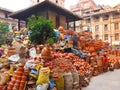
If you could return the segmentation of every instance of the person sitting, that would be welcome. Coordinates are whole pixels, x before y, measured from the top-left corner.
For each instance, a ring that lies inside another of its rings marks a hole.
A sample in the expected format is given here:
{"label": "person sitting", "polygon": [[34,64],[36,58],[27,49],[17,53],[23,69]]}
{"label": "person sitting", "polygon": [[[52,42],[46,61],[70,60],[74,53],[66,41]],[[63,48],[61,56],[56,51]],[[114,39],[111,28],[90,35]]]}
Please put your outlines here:
{"label": "person sitting", "polygon": [[86,59],[89,55],[85,53],[84,53],[80,50],[75,49],[70,47],[66,48],[64,48],[63,52],[66,53],[72,53],[79,57],[83,59]]}

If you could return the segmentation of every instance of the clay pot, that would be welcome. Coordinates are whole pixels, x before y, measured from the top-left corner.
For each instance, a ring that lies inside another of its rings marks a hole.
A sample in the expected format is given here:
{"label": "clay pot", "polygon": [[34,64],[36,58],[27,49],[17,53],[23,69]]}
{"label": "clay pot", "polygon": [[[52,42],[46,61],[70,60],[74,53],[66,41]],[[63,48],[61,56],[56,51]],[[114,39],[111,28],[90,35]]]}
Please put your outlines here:
{"label": "clay pot", "polygon": [[[10,87],[8,87],[7,90],[12,90],[12,88]],[[1,87],[0,90],[2,90]]]}
{"label": "clay pot", "polygon": [[15,47],[9,47],[8,50],[15,50]]}
{"label": "clay pot", "polygon": [[12,51],[8,50],[7,54],[8,56],[15,55],[16,54],[16,50],[10,50]]}
{"label": "clay pot", "polygon": [[19,88],[14,86],[12,90],[19,90],[17,89]]}
{"label": "clay pot", "polygon": [[27,77],[26,76],[22,76],[22,80],[25,81],[26,81]]}
{"label": "clay pot", "polygon": [[23,89],[25,85],[22,84],[21,83],[19,88]]}
{"label": "clay pot", "polygon": [[17,71],[16,74],[18,76],[22,76],[23,72],[19,71]]}
{"label": "clay pot", "polygon": [[7,55],[10,56],[16,54],[16,49],[13,47],[9,47],[8,50]]}
{"label": "clay pot", "polygon": [[50,56],[51,54],[50,46],[48,45],[42,49],[41,54],[43,56]]}
{"label": "clay pot", "polygon": [[17,74],[16,74],[12,77],[15,79],[17,79]]}
{"label": "clay pot", "polygon": [[19,88],[20,84],[19,83],[15,83],[14,86],[14,87]]}
{"label": "clay pot", "polygon": [[12,78],[11,81],[11,83],[15,84],[16,80],[17,79]]}
{"label": "clay pot", "polygon": [[97,76],[98,75],[98,71],[94,71],[94,74],[92,75]]}
{"label": "clay pot", "polygon": [[29,75],[29,68],[25,68],[27,69],[24,69],[24,75],[27,75],[25,76]]}
{"label": "clay pot", "polygon": [[[8,86],[7,90],[12,90],[13,86],[14,88],[14,83],[10,82]],[[0,90],[2,90],[1,88]]]}
{"label": "clay pot", "polygon": [[19,71],[23,72],[24,70],[25,69],[21,66],[20,65],[17,71]]}
{"label": "clay pot", "polygon": [[21,85],[25,85],[26,80],[22,80],[20,83],[20,85],[23,84]]}
{"label": "clay pot", "polygon": [[89,50],[90,52],[94,52],[95,50],[95,48],[94,47],[90,47]]}
{"label": "clay pot", "polygon": [[19,84],[20,86],[20,80],[16,80],[16,84]]}
{"label": "clay pot", "polygon": [[21,87],[20,85],[19,90],[24,90],[24,87]]}
{"label": "clay pot", "polygon": [[24,90],[24,88],[20,88],[19,86],[19,90]]}
{"label": "clay pot", "polygon": [[10,82],[9,83],[9,87],[13,87],[14,85],[14,83]]}

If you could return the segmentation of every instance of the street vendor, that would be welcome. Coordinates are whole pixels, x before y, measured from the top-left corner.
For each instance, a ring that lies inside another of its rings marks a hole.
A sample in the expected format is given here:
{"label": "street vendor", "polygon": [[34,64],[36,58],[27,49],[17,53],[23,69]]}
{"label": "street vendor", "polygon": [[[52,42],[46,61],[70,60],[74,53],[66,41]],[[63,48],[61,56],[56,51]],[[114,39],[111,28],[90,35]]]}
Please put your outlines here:
{"label": "street vendor", "polygon": [[108,61],[107,56],[105,53],[103,56],[103,65],[106,66],[107,64],[107,59]]}

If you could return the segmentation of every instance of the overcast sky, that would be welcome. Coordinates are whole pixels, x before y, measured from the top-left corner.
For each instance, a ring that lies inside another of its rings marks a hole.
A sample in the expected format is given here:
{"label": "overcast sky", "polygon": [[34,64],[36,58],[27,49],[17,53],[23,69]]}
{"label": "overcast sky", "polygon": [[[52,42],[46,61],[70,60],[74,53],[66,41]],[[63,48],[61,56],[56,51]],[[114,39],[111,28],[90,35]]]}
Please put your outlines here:
{"label": "overcast sky", "polygon": [[[29,0],[0,0],[0,7],[2,7],[15,11],[28,7],[30,4]],[[99,4],[103,5],[107,5],[114,6],[119,3],[120,5],[120,0],[94,0],[97,5]],[[77,0],[65,0],[66,2],[65,3],[65,7],[68,8],[69,8],[69,6],[77,3],[79,1]]]}

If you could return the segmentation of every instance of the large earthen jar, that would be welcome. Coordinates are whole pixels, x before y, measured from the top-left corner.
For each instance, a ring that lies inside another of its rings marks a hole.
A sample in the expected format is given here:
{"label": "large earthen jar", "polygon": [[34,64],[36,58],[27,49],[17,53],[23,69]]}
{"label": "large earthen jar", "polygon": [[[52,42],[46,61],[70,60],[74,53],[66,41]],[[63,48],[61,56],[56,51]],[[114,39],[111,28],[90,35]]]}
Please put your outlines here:
{"label": "large earthen jar", "polygon": [[41,52],[41,56],[44,61],[47,61],[51,59],[51,53],[50,46],[48,44],[47,46],[43,48]]}
{"label": "large earthen jar", "polygon": [[95,59],[97,59],[97,63],[98,67],[102,67],[103,66],[102,59],[103,61],[103,56],[99,56]]}

